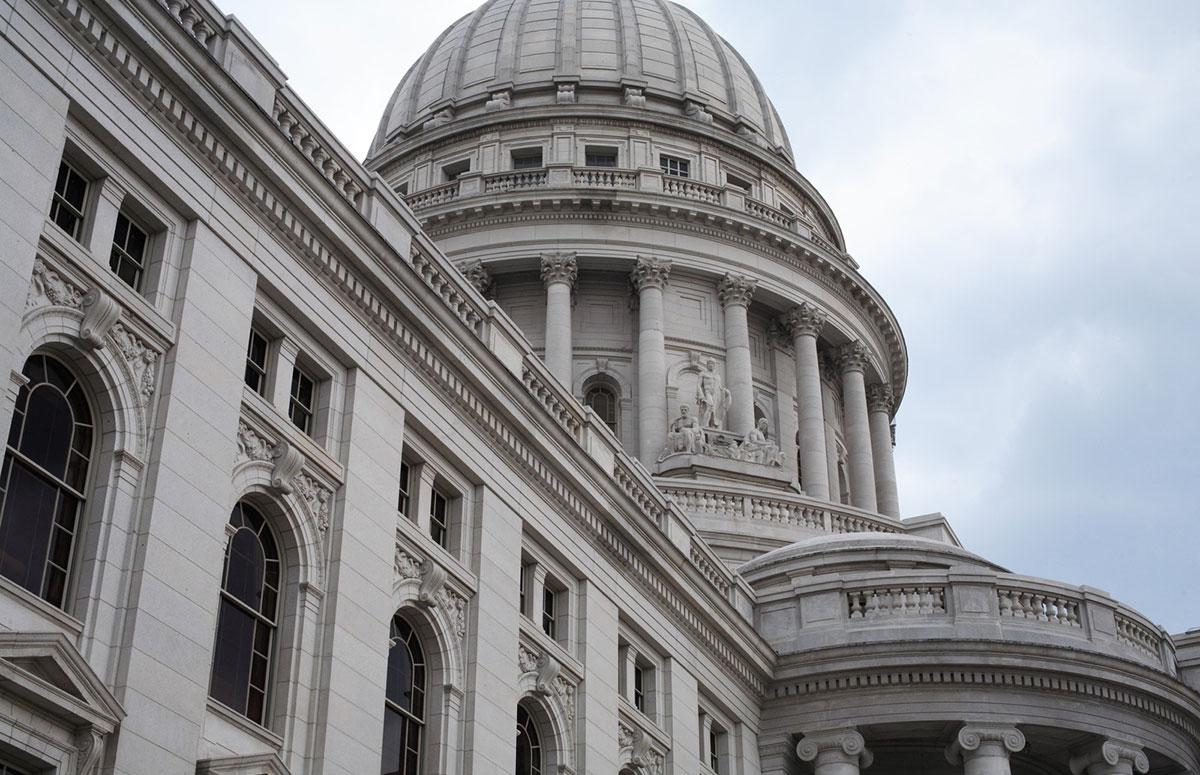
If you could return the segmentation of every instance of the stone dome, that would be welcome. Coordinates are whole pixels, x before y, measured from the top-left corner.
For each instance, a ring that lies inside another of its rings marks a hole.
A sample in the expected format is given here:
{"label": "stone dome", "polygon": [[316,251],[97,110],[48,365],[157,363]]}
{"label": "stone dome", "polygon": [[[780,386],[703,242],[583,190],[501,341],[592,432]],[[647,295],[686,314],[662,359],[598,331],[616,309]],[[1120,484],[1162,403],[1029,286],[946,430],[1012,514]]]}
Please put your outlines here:
{"label": "stone dome", "polygon": [[791,150],[783,125],[760,83],[741,55],[688,8],[663,0],[490,0],[449,27],[407,72],[390,99],[370,151],[371,158],[395,138],[475,112],[484,113],[496,99],[513,106],[562,103],[631,105],[728,129],[790,159]]}

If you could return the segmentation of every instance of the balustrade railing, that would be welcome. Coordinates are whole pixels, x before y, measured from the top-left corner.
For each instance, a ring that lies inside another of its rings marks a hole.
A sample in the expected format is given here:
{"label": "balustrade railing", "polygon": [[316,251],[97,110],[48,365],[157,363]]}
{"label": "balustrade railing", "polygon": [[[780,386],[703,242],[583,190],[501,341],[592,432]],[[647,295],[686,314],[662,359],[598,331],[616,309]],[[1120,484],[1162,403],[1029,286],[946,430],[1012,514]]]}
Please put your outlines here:
{"label": "balustrade railing", "polygon": [[598,168],[578,168],[573,171],[573,184],[578,187],[636,189],[638,182],[637,172]]}
{"label": "balustrade railing", "polygon": [[547,183],[547,172],[544,168],[539,170],[528,170],[500,173],[484,177],[484,189],[485,193],[514,190],[528,189],[545,187]]}
{"label": "balustrade railing", "polygon": [[893,617],[926,616],[946,613],[945,602],[945,588],[937,586],[900,586],[896,587],[873,588],[848,593],[849,615],[850,620],[889,616]]}
{"label": "balustrade railing", "polygon": [[788,230],[795,230],[795,218],[781,211],[750,198],[745,198],[745,208],[746,212],[759,219],[771,222]]}
{"label": "balustrade railing", "polygon": [[1161,638],[1143,626],[1127,616],[1117,613],[1115,617],[1118,637],[1120,641],[1153,657],[1158,657],[1161,642]]}
{"label": "balustrade railing", "polygon": [[666,175],[662,183],[664,193],[710,204],[721,204],[721,190],[713,186],[687,179]]}
{"label": "balustrade railing", "polygon": [[440,204],[457,199],[459,195],[460,185],[458,180],[403,197],[410,207],[415,210]]}
{"label": "balustrade railing", "polygon": [[1025,619],[1073,627],[1081,627],[1078,600],[1031,590],[1017,590],[998,588],[997,593],[1000,616],[1018,619]]}

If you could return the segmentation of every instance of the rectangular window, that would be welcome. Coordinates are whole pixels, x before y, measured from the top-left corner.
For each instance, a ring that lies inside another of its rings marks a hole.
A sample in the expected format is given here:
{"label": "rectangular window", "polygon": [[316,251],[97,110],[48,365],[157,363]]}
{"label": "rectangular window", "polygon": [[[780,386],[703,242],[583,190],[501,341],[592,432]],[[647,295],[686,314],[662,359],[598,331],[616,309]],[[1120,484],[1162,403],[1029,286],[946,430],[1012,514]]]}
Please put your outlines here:
{"label": "rectangular window", "polygon": [[397,509],[400,514],[407,518],[411,518],[411,485],[412,473],[410,465],[406,462],[402,460],[400,465],[398,503]]}
{"label": "rectangular window", "polygon": [[446,548],[448,544],[448,497],[434,489],[431,494],[430,509],[430,535],[439,546]]}
{"label": "rectangular window", "polygon": [[409,191],[409,181],[405,181],[398,184],[395,188],[395,192],[402,196],[407,196]]}
{"label": "rectangular window", "polygon": [[529,613],[527,590],[528,577],[531,571],[531,565],[523,564],[521,567],[519,581],[519,610],[521,615],[528,617]]}
{"label": "rectangular window", "polygon": [[267,366],[268,342],[266,338],[252,328],[250,332],[247,355],[245,374],[245,383],[260,395],[266,396],[267,384]]}
{"label": "rectangular window", "polygon": [[131,222],[124,213],[118,213],[110,260],[110,268],[119,278],[136,291],[140,291],[145,265],[145,257],[148,238],[147,233]]}
{"label": "rectangular window", "polygon": [[748,195],[752,190],[752,185],[749,181],[732,174],[727,174],[726,179],[728,184],[743,189]]}
{"label": "rectangular window", "polygon": [[541,147],[533,149],[525,149],[512,152],[512,162],[514,170],[531,169],[543,167],[543,156]]}
{"label": "rectangular window", "polygon": [[585,148],[585,165],[589,167],[597,167],[614,168],[618,166],[618,153],[616,148],[600,147],[589,146]]}
{"label": "rectangular window", "polygon": [[470,163],[469,158],[443,166],[443,172],[447,182],[456,181],[460,175],[470,171]]}
{"label": "rectangular window", "polygon": [[50,213],[50,217],[54,222],[74,239],[80,240],[82,235],[83,214],[87,190],[87,180],[64,161],[60,163]]}
{"label": "rectangular window", "polygon": [[543,598],[542,629],[551,638],[557,639],[557,612],[556,608],[557,598],[556,592],[548,586],[543,588]]}
{"label": "rectangular window", "polygon": [[685,178],[690,177],[690,162],[687,160],[671,156],[665,155],[660,155],[660,168],[663,174]]}
{"label": "rectangular window", "polygon": [[633,690],[633,703],[636,709],[642,713],[646,713],[647,669],[640,665],[635,665],[633,672],[634,685]]}
{"label": "rectangular window", "polygon": [[313,418],[315,406],[315,385],[314,380],[302,371],[299,367],[295,367],[292,376],[289,405],[289,415],[294,425],[306,434],[311,436],[313,431]]}
{"label": "rectangular window", "polygon": [[709,739],[708,743],[709,751],[709,766],[715,772],[720,772],[720,761],[718,752],[719,748],[719,732],[715,726],[711,726],[709,732]]}

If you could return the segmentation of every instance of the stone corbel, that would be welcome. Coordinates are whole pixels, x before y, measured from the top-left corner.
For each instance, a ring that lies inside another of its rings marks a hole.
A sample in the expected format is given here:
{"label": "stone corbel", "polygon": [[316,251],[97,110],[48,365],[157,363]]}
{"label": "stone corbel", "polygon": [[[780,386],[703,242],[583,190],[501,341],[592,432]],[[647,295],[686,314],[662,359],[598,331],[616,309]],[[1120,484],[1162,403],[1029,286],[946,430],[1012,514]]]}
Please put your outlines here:
{"label": "stone corbel", "polygon": [[292,493],[294,488],[293,480],[301,469],[305,461],[304,456],[293,446],[286,441],[281,440],[272,448],[271,457],[275,462],[271,477],[271,486],[286,495]]}
{"label": "stone corbel", "polygon": [[99,772],[99,764],[104,745],[105,734],[94,727],[90,728],[75,735],[75,742],[77,755],[75,771],[76,775],[94,775]]}
{"label": "stone corbel", "polygon": [[418,592],[418,601],[421,605],[431,608],[436,607],[440,601],[441,592],[447,578],[447,572],[433,561],[425,561],[423,565],[421,582]]}
{"label": "stone corbel", "polygon": [[1149,769],[1149,762],[1141,744],[1114,738],[1103,738],[1073,751],[1069,761],[1069,767],[1072,775],[1130,775],[1136,772],[1140,775],[1145,775]]}
{"label": "stone corbel", "polygon": [[535,686],[536,691],[544,696],[550,696],[554,691],[554,682],[562,668],[556,660],[547,654],[540,654],[537,661],[538,671]]}
{"label": "stone corbel", "polygon": [[104,339],[121,315],[121,308],[114,299],[97,286],[93,286],[85,294],[82,300],[83,318],[80,325],[79,342],[83,349],[99,349],[104,347]]}

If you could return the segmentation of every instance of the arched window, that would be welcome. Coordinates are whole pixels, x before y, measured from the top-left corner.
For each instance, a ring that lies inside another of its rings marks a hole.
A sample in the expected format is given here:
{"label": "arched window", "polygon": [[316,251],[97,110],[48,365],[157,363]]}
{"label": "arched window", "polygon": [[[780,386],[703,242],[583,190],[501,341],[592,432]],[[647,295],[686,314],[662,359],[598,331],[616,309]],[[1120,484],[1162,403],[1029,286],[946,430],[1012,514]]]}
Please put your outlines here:
{"label": "arched window", "polygon": [[94,428],[84,388],[66,366],[48,355],[34,355],[27,360],[22,372],[29,382],[20,388],[9,433],[0,480],[0,574],[58,607],[64,607],[73,553],[81,523],[89,463],[92,455]]}
{"label": "arched window", "polygon": [[585,405],[592,408],[600,420],[606,424],[613,432],[617,434],[618,400],[617,394],[609,386],[600,384],[591,386],[586,390],[584,400]]}
{"label": "arched window", "polygon": [[518,705],[517,712],[517,729],[515,775],[542,775],[542,750],[540,738],[535,722],[525,707]]}
{"label": "arched window", "polygon": [[277,544],[262,514],[250,505],[239,503],[233,509],[229,523],[233,532],[226,549],[210,690],[211,697],[261,725],[265,722],[280,589],[281,569]]}
{"label": "arched window", "polygon": [[385,702],[383,749],[381,775],[418,775],[421,763],[425,721],[426,665],[422,649],[416,633],[406,620],[397,615],[392,619]]}

